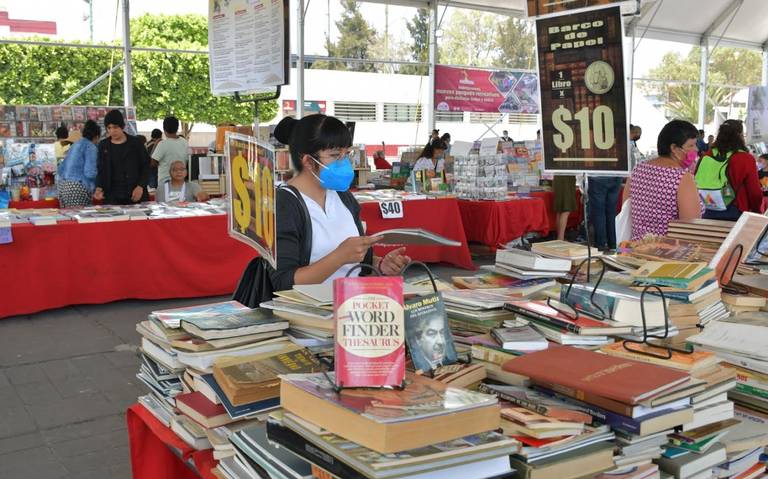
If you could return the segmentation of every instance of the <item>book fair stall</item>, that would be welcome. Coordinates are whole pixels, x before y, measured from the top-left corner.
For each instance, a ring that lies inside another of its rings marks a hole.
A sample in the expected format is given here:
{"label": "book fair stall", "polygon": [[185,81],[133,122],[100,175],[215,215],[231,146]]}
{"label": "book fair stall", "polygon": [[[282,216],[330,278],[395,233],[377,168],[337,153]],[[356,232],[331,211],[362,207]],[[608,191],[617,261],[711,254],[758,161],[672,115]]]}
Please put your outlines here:
{"label": "book fair stall", "polygon": [[[223,195],[204,201],[135,201],[128,205],[99,204],[80,208],[21,208],[23,200],[45,201],[23,188],[55,186],[44,174],[52,150],[46,142],[9,135],[3,139],[7,190],[14,191],[0,212],[0,271],[20,271],[58,287],[40,290],[18,280],[2,288],[13,301],[0,301],[0,318],[80,304],[97,304],[124,299],[221,297],[182,307],[158,308],[137,319],[136,375],[143,392],[125,412],[133,478],[232,479],[751,479],[768,475],[768,215],[744,211],[736,221],[673,218],[661,234],[620,238],[616,250],[601,250],[589,241],[550,240],[556,228],[552,192],[541,187],[554,176],[575,175],[585,183],[600,176],[627,176],[631,168],[625,95],[622,8],[617,1],[559,2],[527,0],[527,13],[536,22],[538,72],[482,73],[497,91],[493,108],[541,112],[541,139],[516,143],[495,137],[452,144],[450,154],[434,160],[404,150],[391,169],[370,168],[364,146],[352,146],[350,126],[330,117],[284,118],[267,137],[257,125],[222,133],[219,153],[195,158],[195,182],[215,182]],[[257,91],[256,104],[288,82],[288,0],[237,10],[236,2],[209,2],[209,28],[218,41],[210,47],[211,90],[219,96]],[[58,122],[90,115],[91,107],[18,106],[0,110],[0,126],[17,135],[33,123]],[[441,66],[444,80],[457,86],[437,88],[435,107],[462,109],[459,82],[472,80]],[[344,145],[306,151],[294,132],[329,127]],[[757,146],[768,132],[757,117],[748,134]],[[570,214],[569,227],[578,227],[586,216],[584,206]],[[239,48],[229,32],[239,33],[238,45],[250,40],[258,55]],[[233,78],[233,63],[252,70]],[[164,265],[148,273],[147,264]]]}

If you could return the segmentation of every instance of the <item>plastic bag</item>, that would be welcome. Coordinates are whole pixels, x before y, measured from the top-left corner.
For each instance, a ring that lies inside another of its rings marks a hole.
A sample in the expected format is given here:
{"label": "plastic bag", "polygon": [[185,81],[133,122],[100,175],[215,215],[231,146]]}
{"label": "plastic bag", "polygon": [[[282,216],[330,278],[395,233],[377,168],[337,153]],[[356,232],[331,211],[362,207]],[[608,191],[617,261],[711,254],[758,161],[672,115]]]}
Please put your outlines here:
{"label": "plastic bag", "polygon": [[632,234],[631,211],[631,200],[627,199],[622,205],[622,208],[620,212],[616,217],[615,225],[616,239],[617,244],[622,243],[620,242],[631,240]]}

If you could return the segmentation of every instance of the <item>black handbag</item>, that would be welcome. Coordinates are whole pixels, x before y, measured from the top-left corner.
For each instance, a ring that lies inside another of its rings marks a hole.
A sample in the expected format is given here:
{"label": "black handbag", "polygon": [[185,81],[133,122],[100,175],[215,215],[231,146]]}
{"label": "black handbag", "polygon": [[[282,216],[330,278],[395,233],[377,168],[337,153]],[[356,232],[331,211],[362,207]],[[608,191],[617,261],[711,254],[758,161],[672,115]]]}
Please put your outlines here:
{"label": "black handbag", "polygon": [[[261,257],[256,257],[248,263],[231,298],[250,308],[257,308],[262,303],[273,299],[274,291],[271,279],[271,274],[275,269]],[[312,245],[311,219],[305,203],[300,193],[295,187],[288,185],[280,186],[291,193],[297,198],[306,229],[304,237],[302,264],[309,264]]]}

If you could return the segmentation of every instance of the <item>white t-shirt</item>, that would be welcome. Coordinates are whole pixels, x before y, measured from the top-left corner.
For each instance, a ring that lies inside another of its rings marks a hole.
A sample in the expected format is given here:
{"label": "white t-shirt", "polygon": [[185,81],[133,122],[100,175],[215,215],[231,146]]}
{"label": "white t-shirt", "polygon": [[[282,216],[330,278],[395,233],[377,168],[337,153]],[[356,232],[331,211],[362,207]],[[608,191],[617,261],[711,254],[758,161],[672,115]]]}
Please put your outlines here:
{"label": "white t-shirt", "polygon": [[[306,204],[312,223],[312,247],[310,259],[310,263],[315,263],[333,251],[347,238],[360,236],[351,212],[341,200],[336,191],[327,190],[325,201],[325,209],[321,208],[314,200],[302,193],[303,198]],[[349,264],[343,266],[325,280],[325,284],[339,277],[343,277],[355,264]],[[357,276],[359,271],[353,272],[351,276]]]}
{"label": "white t-shirt", "polygon": [[437,159],[437,166],[434,164],[432,159],[425,157],[420,157],[414,165],[413,171],[419,171],[432,170],[437,173],[441,173],[444,169],[444,165],[445,163],[443,158]]}
{"label": "white t-shirt", "polygon": [[166,179],[170,178],[170,166],[172,162],[181,160],[187,165],[188,155],[188,144],[186,139],[180,138],[166,138],[158,143],[152,154],[152,158],[158,162],[158,185],[162,184]]}

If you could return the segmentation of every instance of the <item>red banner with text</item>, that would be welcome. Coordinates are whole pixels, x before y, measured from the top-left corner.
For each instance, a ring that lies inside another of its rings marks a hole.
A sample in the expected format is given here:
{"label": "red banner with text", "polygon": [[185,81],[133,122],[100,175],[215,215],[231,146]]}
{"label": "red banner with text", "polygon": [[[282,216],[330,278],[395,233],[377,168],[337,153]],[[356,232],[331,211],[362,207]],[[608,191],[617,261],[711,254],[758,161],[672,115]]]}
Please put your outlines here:
{"label": "red banner with text", "polygon": [[490,71],[435,65],[435,107],[436,111],[457,112],[469,111],[474,112],[515,113],[537,114],[539,110],[538,76],[534,73],[525,71],[505,70]]}

